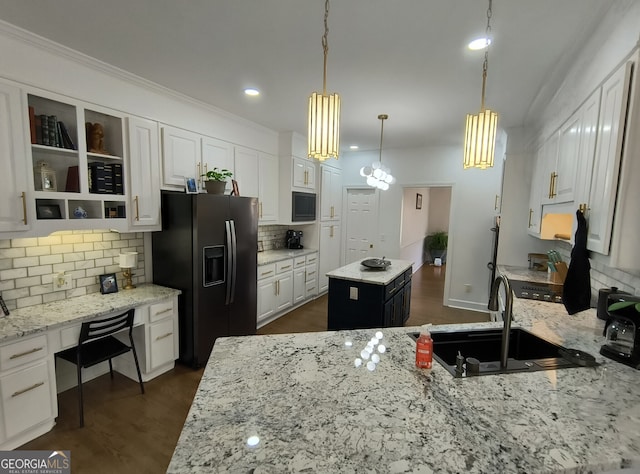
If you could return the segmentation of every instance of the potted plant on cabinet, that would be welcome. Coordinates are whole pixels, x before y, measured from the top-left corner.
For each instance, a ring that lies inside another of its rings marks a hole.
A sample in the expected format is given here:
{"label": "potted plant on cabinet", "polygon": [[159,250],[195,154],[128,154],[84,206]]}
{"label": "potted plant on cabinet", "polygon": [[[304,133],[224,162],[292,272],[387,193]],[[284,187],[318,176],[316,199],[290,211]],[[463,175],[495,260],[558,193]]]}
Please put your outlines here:
{"label": "potted plant on cabinet", "polygon": [[448,244],[448,236],[447,232],[442,231],[438,231],[428,235],[426,241],[427,248],[431,257],[433,262],[437,258],[441,259],[442,263],[445,263],[446,253],[447,248]]}
{"label": "potted plant on cabinet", "polygon": [[228,178],[232,177],[232,172],[226,169],[220,169],[216,167],[211,170],[201,175],[203,177],[207,179],[204,182],[207,193],[216,194],[223,194],[226,186],[226,182]]}

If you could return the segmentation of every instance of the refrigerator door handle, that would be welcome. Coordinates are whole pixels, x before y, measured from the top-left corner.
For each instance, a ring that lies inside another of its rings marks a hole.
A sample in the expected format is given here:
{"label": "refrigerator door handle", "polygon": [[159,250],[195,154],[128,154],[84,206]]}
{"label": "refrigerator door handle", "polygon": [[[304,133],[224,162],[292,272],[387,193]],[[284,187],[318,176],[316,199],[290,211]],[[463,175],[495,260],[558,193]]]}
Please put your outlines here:
{"label": "refrigerator door handle", "polygon": [[232,268],[230,285],[231,289],[230,293],[229,304],[234,302],[235,290],[236,286],[237,264],[237,242],[235,225],[235,221],[231,219],[230,224],[231,229],[232,249]]}
{"label": "refrigerator door handle", "polygon": [[225,305],[229,304],[231,299],[232,283],[231,284],[232,279],[233,257],[233,250],[234,244],[232,236],[231,221],[227,220],[225,221],[226,243],[226,259],[227,257],[226,266],[226,290]]}

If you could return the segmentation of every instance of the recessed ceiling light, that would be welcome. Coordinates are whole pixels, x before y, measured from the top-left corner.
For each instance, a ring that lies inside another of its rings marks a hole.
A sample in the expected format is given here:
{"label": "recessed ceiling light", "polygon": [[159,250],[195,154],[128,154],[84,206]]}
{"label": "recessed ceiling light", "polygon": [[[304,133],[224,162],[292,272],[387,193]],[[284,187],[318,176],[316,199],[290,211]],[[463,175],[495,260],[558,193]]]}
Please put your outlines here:
{"label": "recessed ceiling light", "polygon": [[490,38],[482,37],[472,41],[468,44],[468,48],[471,50],[481,50],[485,48],[493,42]]}
{"label": "recessed ceiling light", "polygon": [[349,147],[351,150],[355,150],[359,149],[359,146],[358,145],[352,145]]}
{"label": "recessed ceiling light", "polygon": [[256,96],[260,95],[260,91],[254,88],[245,88],[244,91],[245,94],[251,96]]}

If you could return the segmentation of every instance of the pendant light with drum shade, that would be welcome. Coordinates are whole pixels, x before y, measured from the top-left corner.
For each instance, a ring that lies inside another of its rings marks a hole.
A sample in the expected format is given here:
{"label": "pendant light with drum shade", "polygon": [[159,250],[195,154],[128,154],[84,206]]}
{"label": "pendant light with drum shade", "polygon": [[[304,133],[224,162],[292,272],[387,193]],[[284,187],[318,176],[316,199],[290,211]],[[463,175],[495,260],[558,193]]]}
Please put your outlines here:
{"label": "pendant light with drum shade", "polygon": [[384,120],[388,119],[388,115],[382,114],[377,116],[381,121],[380,148],[380,153],[379,162],[375,162],[370,166],[365,166],[360,169],[360,175],[366,178],[367,185],[383,190],[389,189],[389,185],[394,183],[395,179],[391,174],[390,169],[382,165],[382,150],[383,138]]}
{"label": "pendant light with drum shade", "polygon": [[481,109],[479,113],[475,114],[468,114],[466,120],[466,125],[464,149],[464,159],[463,168],[477,168],[484,169],[493,167],[498,118],[498,113],[490,110],[485,107],[485,96],[488,61],[489,37],[491,30],[490,22],[492,14],[492,0],[489,0],[489,5],[487,13],[486,44],[483,66]]}
{"label": "pendant light with drum shade", "polygon": [[308,124],[308,157],[323,161],[329,158],[339,159],[340,96],[336,93],[327,94],[326,88],[328,42],[328,26],[329,0],[325,0],[324,31],[322,43],[324,53],[323,86],[322,93],[313,92],[309,99]]}

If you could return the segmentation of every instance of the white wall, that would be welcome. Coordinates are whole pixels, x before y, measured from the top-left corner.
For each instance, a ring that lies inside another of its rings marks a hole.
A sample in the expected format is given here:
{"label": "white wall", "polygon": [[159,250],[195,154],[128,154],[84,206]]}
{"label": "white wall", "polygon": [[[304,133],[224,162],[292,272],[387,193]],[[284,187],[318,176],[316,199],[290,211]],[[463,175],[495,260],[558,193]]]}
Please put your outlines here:
{"label": "white wall", "polygon": [[[449,244],[444,298],[446,305],[482,311],[486,310],[488,281],[490,274],[485,265],[491,260],[492,236],[490,232],[494,216],[494,196],[499,192],[502,170],[502,160],[496,160],[497,167],[486,170],[463,170],[462,164],[463,152],[461,147],[430,147],[412,150],[400,149],[385,149],[383,160],[398,181],[388,191],[380,192],[380,205],[378,246],[387,257],[400,257],[400,236],[402,201],[405,187],[451,186],[451,210],[449,232]],[[359,174],[359,168],[378,159],[377,152],[348,152],[341,157],[344,185],[362,185],[363,179]],[[501,136],[495,156],[504,156],[506,136]],[[461,121],[460,135],[464,132]],[[470,291],[465,288],[467,284],[471,286]]]}
{"label": "white wall", "polygon": [[429,189],[429,210],[428,235],[434,232],[443,231],[448,232],[450,216],[451,196],[451,188],[447,187],[433,187]]}

